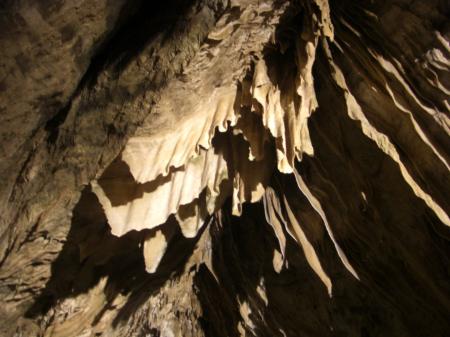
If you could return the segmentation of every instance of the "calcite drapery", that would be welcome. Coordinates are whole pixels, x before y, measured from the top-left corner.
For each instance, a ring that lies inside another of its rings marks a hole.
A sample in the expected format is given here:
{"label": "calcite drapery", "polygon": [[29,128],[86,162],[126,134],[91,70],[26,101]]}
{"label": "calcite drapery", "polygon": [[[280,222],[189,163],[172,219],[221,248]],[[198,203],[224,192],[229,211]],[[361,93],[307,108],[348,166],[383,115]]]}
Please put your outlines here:
{"label": "calcite drapery", "polygon": [[0,335],[107,336],[163,335],[202,336],[254,336],[345,335],[446,336],[448,329],[448,260],[449,122],[448,5],[441,1],[379,0],[363,3],[348,1],[232,1],[220,0],[147,2],[138,0],[86,4],[60,0],[52,2],[7,1],[2,7],[2,53],[6,66],[0,80],[2,116],[2,215],[0,219],[0,292],[2,299]]}

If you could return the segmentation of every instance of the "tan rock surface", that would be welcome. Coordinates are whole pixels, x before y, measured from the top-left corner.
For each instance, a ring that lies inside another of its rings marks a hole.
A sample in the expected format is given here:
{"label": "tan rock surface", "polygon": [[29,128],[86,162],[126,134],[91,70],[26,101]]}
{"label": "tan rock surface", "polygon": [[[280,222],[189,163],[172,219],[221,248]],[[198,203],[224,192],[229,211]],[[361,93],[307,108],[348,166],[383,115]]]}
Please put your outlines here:
{"label": "tan rock surface", "polygon": [[225,0],[148,2],[144,1],[7,1],[0,6],[0,108],[2,112],[0,128],[0,300],[0,336],[215,336],[422,336],[445,337],[450,330],[449,233],[450,221],[450,46],[449,6],[445,1],[379,0],[368,2],[317,0]]}

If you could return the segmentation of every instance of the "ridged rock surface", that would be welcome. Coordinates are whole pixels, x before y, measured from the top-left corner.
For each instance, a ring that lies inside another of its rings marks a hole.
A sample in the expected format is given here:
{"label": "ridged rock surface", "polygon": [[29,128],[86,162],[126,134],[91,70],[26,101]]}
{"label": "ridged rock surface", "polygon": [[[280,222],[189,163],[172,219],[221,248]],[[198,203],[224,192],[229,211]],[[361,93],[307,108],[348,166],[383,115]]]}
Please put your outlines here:
{"label": "ridged rock surface", "polygon": [[446,1],[382,0],[363,2],[340,0],[267,0],[69,1],[6,1],[0,4],[0,296],[0,336],[111,336],[206,337],[246,336],[447,337],[450,331],[450,6]]}

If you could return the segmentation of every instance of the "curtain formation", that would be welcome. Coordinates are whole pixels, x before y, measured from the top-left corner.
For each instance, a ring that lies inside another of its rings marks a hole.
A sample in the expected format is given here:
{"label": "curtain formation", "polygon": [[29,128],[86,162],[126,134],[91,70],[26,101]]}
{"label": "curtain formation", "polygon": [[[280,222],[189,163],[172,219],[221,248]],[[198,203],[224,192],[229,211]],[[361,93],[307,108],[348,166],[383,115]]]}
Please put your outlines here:
{"label": "curtain formation", "polygon": [[[169,120],[169,125],[154,131],[160,117],[150,116],[127,143],[121,154],[97,181],[92,182],[92,188],[103,207],[113,234],[121,236],[130,231],[157,228],[156,234],[146,238],[143,248],[147,272],[155,272],[171,238],[171,232],[162,230],[170,217],[174,216],[186,238],[195,237],[208,218],[220,209],[227,198],[232,199],[232,215],[240,216],[243,204],[263,201],[267,222],[272,226],[279,243],[278,260],[274,258],[274,269],[280,272],[285,258],[286,234],[291,236],[301,247],[310,266],[332,295],[332,282],[320,263],[320,259],[302,229],[302,219],[297,217],[283,191],[273,186],[274,171],[295,176],[298,192],[304,195],[319,216],[343,264],[354,277],[359,278],[333,232],[333,219],[328,219],[321,205],[295,166],[301,167],[304,156],[314,156],[314,146],[309,134],[308,119],[324,103],[317,100],[313,67],[317,64],[317,54],[321,55],[321,66],[331,74],[332,85],[344,98],[348,116],[359,123],[364,134],[397,163],[403,177],[417,196],[422,199],[444,224],[450,227],[450,219],[440,204],[429,193],[399,153],[399,148],[390,137],[372,123],[372,112],[366,112],[352,93],[338,61],[345,48],[350,48],[373,78],[375,94],[380,84],[400,114],[405,114],[413,125],[416,133],[444,167],[448,169],[448,163],[428,135],[422,114],[433,116],[434,123],[448,133],[449,118],[435,107],[429,106],[415,94],[399,62],[394,59],[388,60],[371,48],[364,54],[356,54],[364,36],[342,18],[340,22],[353,45],[346,41],[335,40],[328,1],[311,1],[303,4],[289,38],[276,40],[276,32],[272,29],[250,29],[246,39],[252,39],[256,35],[265,34],[271,49],[253,50],[250,56],[243,47],[240,65],[248,70],[239,76],[232,72],[216,83],[198,83],[195,87],[185,88],[183,82],[195,83],[198,71],[216,71],[229,46],[243,42],[238,29],[247,29],[265,8],[256,2],[246,3],[238,20],[231,21],[225,14],[208,37],[210,42],[185,69],[183,78],[171,84],[173,88],[158,101],[158,115]],[[172,95],[181,89],[184,97],[192,97],[185,102]],[[399,93],[408,93],[408,100],[400,99]],[[390,82],[381,73],[382,69],[391,77]],[[237,0],[233,6],[241,6]]]}

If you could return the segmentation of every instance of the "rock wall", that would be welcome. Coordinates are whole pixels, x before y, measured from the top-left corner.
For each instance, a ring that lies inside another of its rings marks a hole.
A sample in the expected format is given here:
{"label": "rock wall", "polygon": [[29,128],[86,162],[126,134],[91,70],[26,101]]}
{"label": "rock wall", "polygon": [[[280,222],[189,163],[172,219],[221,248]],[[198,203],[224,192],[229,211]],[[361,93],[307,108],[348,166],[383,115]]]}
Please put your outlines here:
{"label": "rock wall", "polygon": [[0,336],[14,336],[447,336],[450,326],[449,237],[450,215],[449,134],[450,7],[445,1],[381,0],[369,2],[309,0],[296,1],[214,0],[149,2],[143,1],[10,1],[0,5],[0,70],[1,145],[0,228]]}

